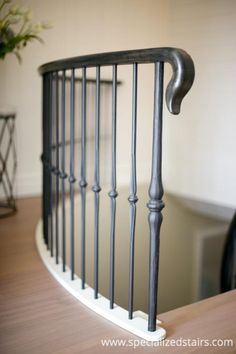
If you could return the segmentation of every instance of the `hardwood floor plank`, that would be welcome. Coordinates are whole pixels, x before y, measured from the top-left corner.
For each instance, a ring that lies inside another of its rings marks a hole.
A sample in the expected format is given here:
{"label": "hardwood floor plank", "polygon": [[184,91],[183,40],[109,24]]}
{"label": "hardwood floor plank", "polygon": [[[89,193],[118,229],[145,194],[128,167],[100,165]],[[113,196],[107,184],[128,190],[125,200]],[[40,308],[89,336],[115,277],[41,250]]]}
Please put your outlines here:
{"label": "hardwood floor plank", "polygon": [[[69,354],[86,353],[90,354],[101,353],[129,353],[134,348],[126,347],[103,347],[100,339],[130,339],[137,340],[138,338],[119,328],[91,311],[81,304],[62,288],[48,272],[41,261],[37,252],[35,244],[35,227],[40,215],[40,198],[35,198],[18,200],[18,213],[12,217],[0,220],[0,354],[7,354]],[[160,315],[168,334],[168,339],[187,338],[233,338],[236,345],[236,291],[231,292]],[[135,348],[135,352],[162,353],[236,353],[235,348],[221,348],[209,347],[205,348],[187,347],[140,347]]]}

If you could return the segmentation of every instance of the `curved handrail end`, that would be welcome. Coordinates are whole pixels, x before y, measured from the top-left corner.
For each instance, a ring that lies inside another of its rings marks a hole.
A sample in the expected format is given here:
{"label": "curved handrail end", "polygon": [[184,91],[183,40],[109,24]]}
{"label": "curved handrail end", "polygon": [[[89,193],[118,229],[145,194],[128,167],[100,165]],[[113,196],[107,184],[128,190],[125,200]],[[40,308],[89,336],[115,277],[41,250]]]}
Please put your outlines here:
{"label": "curved handrail end", "polygon": [[167,50],[166,61],[170,63],[172,67],[173,71],[172,77],[167,87],[166,92],[166,102],[169,112],[175,115],[179,114],[182,101],[184,97],[190,89],[193,83],[195,75],[195,70],[193,61],[189,54],[181,49],[173,48],[168,48]]}

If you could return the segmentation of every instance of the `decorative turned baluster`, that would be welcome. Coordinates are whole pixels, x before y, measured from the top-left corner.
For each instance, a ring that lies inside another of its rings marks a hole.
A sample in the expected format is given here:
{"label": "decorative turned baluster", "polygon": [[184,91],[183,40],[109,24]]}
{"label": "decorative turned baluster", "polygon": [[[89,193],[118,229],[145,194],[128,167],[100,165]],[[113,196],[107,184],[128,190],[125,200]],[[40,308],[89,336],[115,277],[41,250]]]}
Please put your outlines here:
{"label": "decorative turned baluster", "polygon": [[164,62],[157,62],[155,65],[155,77],[154,100],[153,138],[152,149],[152,165],[151,180],[149,188],[149,195],[150,199],[147,205],[149,209],[150,246],[149,255],[149,290],[148,321],[148,331],[156,331],[157,300],[158,274],[159,266],[159,249],[160,229],[162,221],[162,215],[161,211],[164,206],[162,199],[163,194],[162,177],[161,171],[162,167],[162,120],[163,98],[163,76]]}
{"label": "decorative turned baluster", "polygon": [[113,309],[114,305],[114,287],[115,265],[115,233],[116,211],[116,198],[118,194],[116,190],[116,127],[117,121],[116,123],[117,117],[117,65],[113,65],[113,73],[112,96],[112,167],[111,186],[111,190],[109,193],[109,195],[111,202],[110,206],[111,210],[111,214],[110,237],[110,277],[109,290],[110,308]]}
{"label": "decorative turned baluster", "polygon": [[86,176],[86,67],[82,67],[82,109],[81,116],[82,114],[81,125],[81,177],[79,182],[81,193],[81,278],[82,282],[81,285],[82,289],[85,289],[85,267],[86,261],[85,263],[86,242],[85,238],[86,228],[86,189],[87,185]]}
{"label": "decorative turned baluster", "polygon": [[43,153],[42,157],[43,167],[43,215],[44,233],[45,241],[47,245],[47,249],[50,250],[50,232],[49,228],[50,222],[50,183],[51,173],[49,164],[51,147],[50,146],[50,74],[43,75],[43,136]]}
{"label": "decorative turned baluster", "polygon": [[62,271],[65,272],[66,268],[66,219],[65,196],[66,192],[65,187],[65,180],[67,177],[67,175],[65,171],[65,164],[66,148],[65,144],[66,126],[66,113],[65,109],[66,101],[65,97],[66,95],[66,87],[65,83],[66,77],[65,70],[63,70],[62,76],[61,97],[61,145],[62,143],[61,150],[61,175],[60,173],[61,181],[61,188],[62,210],[62,263]]}
{"label": "decorative turned baluster", "polygon": [[96,69],[96,96],[95,119],[95,167],[94,180],[94,184],[92,189],[94,193],[94,298],[96,299],[98,298],[99,266],[99,210],[100,196],[99,194],[101,190],[100,183],[100,65]]}
{"label": "decorative turned baluster", "polygon": [[74,175],[74,159],[75,137],[75,69],[71,69],[71,80],[70,85],[71,89],[70,96],[70,174],[69,178],[70,188],[70,242],[71,242],[70,246],[71,268],[71,280],[74,280],[74,225],[74,188],[75,190],[74,184],[76,180],[75,176]]}
{"label": "decorative turned baluster", "polygon": [[59,210],[59,173],[60,175],[59,166],[59,91],[58,72],[56,72],[55,75],[55,120],[56,140],[55,144],[56,154],[55,152],[56,157],[55,166],[56,166],[55,171],[55,178],[56,186],[55,201],[55,252],[56,264],[60,263],[59,262],[59,214],[58,216]]}
{"label": "decorative turned baluster", "polygon": [[133,308],[134,286],[134,262],[135,240],[135,235],[136,213],[136,204],[138,200],[137,193],[137,187],[136,164],[136,147],[137,125],[137,87],[138,69],[138,65],[136,62],[133,66],[133,82],[132,95],[133,93],[132,100],[132,125],[131,148],[131,172],[130,191],[130,195],[128,199],[130,203],[130,237],[129,272],[129,288],[128,305],[129,319],[133,319]]}
{"label": "decorative turned baluster", "polygon": [[50,173],[50,253],[52,258],[54,255],[54,225],[53,210],[54,206],[53,193],[53,181],[54,177],[53,172],[53,147],[54,117],[54,113],[53,106],[54,108],[53,94],[54,96],[53,89],[53,73],[50,73],[50,90],[49,88],[50,94],[49,93],[50,101],[50,151],[49,163]]}

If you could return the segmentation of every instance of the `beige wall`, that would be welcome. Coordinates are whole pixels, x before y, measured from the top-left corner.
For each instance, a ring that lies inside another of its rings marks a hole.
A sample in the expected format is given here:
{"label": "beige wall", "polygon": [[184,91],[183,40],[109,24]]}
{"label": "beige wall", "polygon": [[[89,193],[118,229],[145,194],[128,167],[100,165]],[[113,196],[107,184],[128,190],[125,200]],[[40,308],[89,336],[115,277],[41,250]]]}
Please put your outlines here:
{"label": "beige wall", "polygon": [[[0,65],[1,84],[0,91],[0,104],[7,104],[15,106],[17,113],[17,143],[19,164],[18,169],[17,187],[19,195],[34,194],[39,193],[41,184],[39,155],[41,150],[41,81],[37,71],[38,66],[45,62],[56,59],[89,53],[128,49],[164,46],[175,46],[184,48],[193,56],[196,68],[196,78],[193,88],[183,103],[181,118],[165,116],[164,127],[164,183],[167,190],[187,196],[227,205],[235,206],[236,195],[235,182],[236,178],[235,157],[236,145],[235,140],[236,122],[234,110],[236,73],[235,69],[236,55],[235,37],[236,31],[236,2],[232,0],[106,0],[66,0],[33,0],[21,2],[30,5],[34,13],[35,20],[50,20],[53,24],[53,29],[42,34],[46,45],[34,43],[22,52],[23,64],[19,65],[15,58],[10,56]],[[152,69],[142,69],[139,74],[144,83],[140,89],[141,100],[139,118],[139,136],[142,141],[138,149],[140,180],[148,179],[150,167],[150,147],[145,145],[151,133],[152,104],[151,81]],[[129,175],[127,171],[128,156],[127,152],[128,146],[123,144],[124,138],[128,138],[130,132],[127,124],[130,108],[127,104],[130,93],[130,75],[125,67],[119,74],[124,83],[120,91],[123,102],[119,107],[118,164],[119,182],[127,182]]]}
{"label": "beige wall", "polygon": [[165,119],[166,149],[166,160],[165,179],[168,190],[187,196],[221,204],[236,206],[236,190],[235,186],[236,178],[236,141],[235,137],[236,127],[235,111],[236,73],[236,0],[170,0],[168,11],[168,45],[185,48],[193,57],[196,69],[196,78],[191,91],[184,102],[180,119]]}
{"label": "beige wall", "polygon": [[[0,104],[15,106],[17,113],[17,146],[19,163],[18,168],[17,189],[19,195],[39,193],[41,186],[41,179],[40,175],[41,169],[39,158],[41,151],[41,81],[36,69],[42,64],[52,60],[91,53],[130,49],[160,46],[164,44],[165,21],[165,10],[166,6],[162,1],[150,0],[145,1],[139,0],[66,0],[32,0],[21,2],[29,5],[33,11],[35,20],[50,20],[53,24],[53,28],[42,34],[46,45],[35,43],[30,45],[22,52],[23,64],[19,65],[14,56],[9,56],[0,66],[1,83],[0,88]],[[124,104],[120,111],[120,115],[127,105]]]}

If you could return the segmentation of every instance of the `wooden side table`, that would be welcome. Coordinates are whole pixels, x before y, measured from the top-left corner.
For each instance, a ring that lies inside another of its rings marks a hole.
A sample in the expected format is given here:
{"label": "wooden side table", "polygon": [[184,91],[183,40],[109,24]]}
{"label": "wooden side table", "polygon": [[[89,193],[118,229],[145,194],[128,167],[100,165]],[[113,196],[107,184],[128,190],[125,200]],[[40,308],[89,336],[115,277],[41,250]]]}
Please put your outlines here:
{"label": "wooden side table", "polygon": [[16,204],[14,194],[14,184],[16,172],[17,163],[15,141],[15,121],[16,115],[12,112],[5,112],[0,110],[0,218],[4,217],[9,216],[16,212]]}

